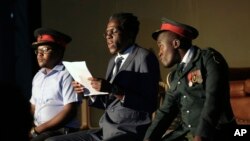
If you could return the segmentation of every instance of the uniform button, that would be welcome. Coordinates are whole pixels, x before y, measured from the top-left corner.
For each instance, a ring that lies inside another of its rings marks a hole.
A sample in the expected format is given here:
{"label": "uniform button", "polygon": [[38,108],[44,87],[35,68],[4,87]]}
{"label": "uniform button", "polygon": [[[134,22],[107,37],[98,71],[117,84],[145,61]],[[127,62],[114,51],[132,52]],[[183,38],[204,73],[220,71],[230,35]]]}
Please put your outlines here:
{"label": "uniform button", "polygon": [[188,127],[191,128],[191,125],[189,123]]}
{"label": "uniform button", "polygon": [[114,112],[114,108],[112,108],[111,111]]}
{"label": "uniform button", "polygon": [[178,84],[181,84],[180,80],[179,82],[178,80]]}
{"label": "uniform button", "polygon": [[186,95],[184,95],[183,98],[186,98]]}
{"label": "uniform button", "polygon": [[186,113],[189,113],[191,111],[187,110]]}

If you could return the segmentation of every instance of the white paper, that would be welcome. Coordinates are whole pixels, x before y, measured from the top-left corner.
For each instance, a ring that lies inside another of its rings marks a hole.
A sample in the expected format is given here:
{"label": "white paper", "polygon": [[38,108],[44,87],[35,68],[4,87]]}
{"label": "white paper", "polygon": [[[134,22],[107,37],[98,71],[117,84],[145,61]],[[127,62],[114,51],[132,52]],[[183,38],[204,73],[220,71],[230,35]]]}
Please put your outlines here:
{"label": "white paper", "polygon": [[88,79],[89,77],[93,77],[88,69],[85,61],[76,61],[72,62],[64,61],[62,62],[73,78],[76,81],[81,84],[85,87],[84,92],[84,96],[100,95],[109,94],[106,92],[101,92],[97,91],[94,89],[92,87],[89,80]]}

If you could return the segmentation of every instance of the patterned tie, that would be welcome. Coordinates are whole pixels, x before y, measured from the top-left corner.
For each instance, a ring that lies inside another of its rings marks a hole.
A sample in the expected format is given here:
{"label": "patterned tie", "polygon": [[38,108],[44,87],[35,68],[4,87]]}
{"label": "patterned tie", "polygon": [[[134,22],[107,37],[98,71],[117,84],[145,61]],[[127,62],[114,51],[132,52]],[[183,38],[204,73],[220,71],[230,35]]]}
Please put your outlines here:
{"label": "patterned tie", "polygon": [[124,58],[122,57],[118,57],[116,60],[114,70],[115,68],[113,76],[119,71],[122,61]]}

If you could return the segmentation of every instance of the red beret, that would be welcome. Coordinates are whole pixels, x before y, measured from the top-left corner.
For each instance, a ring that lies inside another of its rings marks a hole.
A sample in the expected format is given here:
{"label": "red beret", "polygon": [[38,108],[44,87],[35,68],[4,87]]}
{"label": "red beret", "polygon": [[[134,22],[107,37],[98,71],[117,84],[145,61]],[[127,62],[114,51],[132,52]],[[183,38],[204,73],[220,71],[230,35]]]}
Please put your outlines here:
{"label": "red beret", "polygon": [[192,40],[198,37],[199,33],[198,30],[191,26],[181,23],[174,21],[169,19],[163,18],[163,21],[160,29],[154,32],[153,33],[152,35],[153,39],[157,40],[158,35],[162,32],[165,31],[170,31],[175,33],[179,35],[188,39]]}
{"label": "red beret", "polygon": [[48,28],[39,28],[34,31],[34,35],[37,40],[37,41],[32,43],[32,44],[33,47],[37,47],[41,45],[56,45],[62,47],[66,47],[66,46],[70,41],[71,43],[72,38],[70,36],[56,30]]}

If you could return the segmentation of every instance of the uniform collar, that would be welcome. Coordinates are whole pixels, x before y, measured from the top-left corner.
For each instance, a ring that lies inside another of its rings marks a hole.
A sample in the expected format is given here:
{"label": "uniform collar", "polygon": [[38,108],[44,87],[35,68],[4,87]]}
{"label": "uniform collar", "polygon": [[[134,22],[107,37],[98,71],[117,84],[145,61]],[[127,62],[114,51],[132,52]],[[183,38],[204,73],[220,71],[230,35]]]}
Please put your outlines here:
{"label": "uniform collar", "polygon": [[185,67],[184,65],[185,68],[186,66],[191,60],[194,55],[195,50],[193,46],[191,46],[186,53],[183,58],[181,62],[181,63],[185,63]]}

